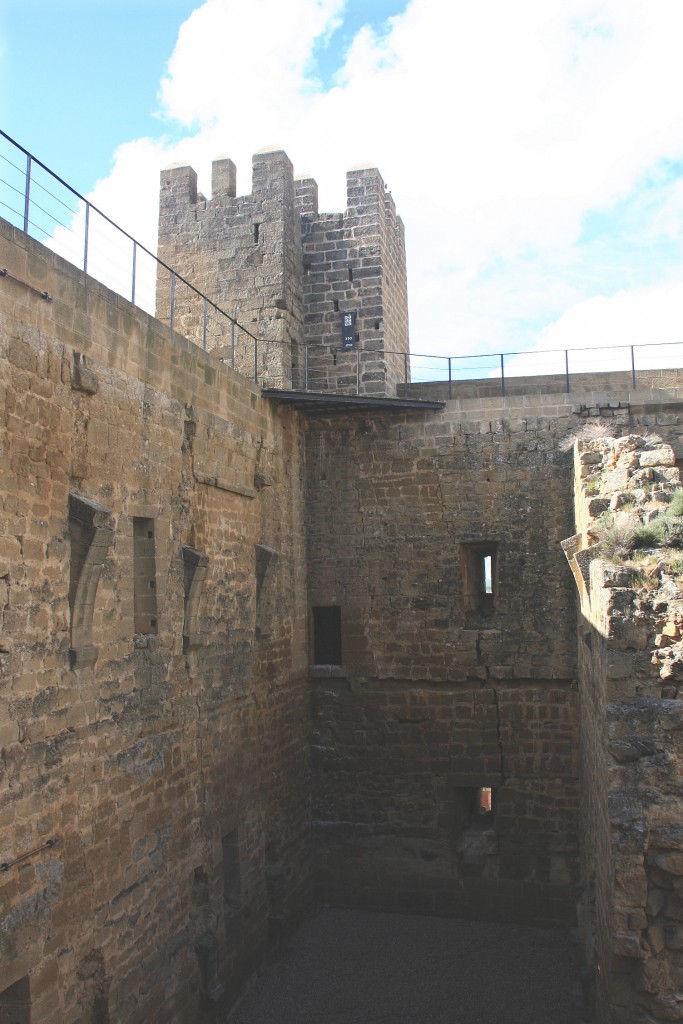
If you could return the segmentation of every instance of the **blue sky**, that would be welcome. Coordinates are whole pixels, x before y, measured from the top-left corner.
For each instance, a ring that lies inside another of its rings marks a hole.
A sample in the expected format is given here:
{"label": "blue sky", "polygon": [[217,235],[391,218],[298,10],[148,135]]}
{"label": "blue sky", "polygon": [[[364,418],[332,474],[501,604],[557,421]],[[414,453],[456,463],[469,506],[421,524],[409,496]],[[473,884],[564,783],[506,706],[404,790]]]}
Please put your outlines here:
{"label": "blue sky", "polygon": [[83,194],[111,169],[115,147],[125,140],[160,132],[163,128],[157,116],[159,84],[181,24],[197,5],[193,0],[56,0],[0,0],[0,44],[2,48],[0,103],[0,123],[3,129]]}
{"label": "blue sky", "polygon": [[194,164],[208,193],[211,159],[229,154],[238,165],[238,191],[250,191],[250,154],[268,145],[286,149],[298,171],[317,178],[323,209],[344,209],[345,170],[359,163],[379,166],[407,226],[412,345],[419,350],[446,354],[608,344],[629,340],[682,340],[683,272],[683,4],[678,0],[519,0],[486,0],[474,5],[455,0],[348,2],[338,0],[254,0],[248,5],[232,0],[58,0],[0,0],[0,126],[149,246],[154,244],[158,180],[160,168],[178,160]]}

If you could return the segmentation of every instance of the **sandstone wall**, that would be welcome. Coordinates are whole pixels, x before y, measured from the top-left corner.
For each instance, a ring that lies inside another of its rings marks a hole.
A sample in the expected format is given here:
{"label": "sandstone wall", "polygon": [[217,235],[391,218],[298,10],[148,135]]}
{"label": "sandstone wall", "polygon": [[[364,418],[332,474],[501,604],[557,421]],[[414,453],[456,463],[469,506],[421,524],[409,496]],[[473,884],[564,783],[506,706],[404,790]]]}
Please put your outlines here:
{"label": "sandstone wall", "polygon": [[[313,668],[314,826],[323,899],[363,906],[546,922],[572,919],[570,886],[577,878],[578,789],[576,664],[573,585],[559,543],[571,523],[571,455],[562,441],[581,421],[568,407],[563,418],[516,402],[489,417],[483,403],[451,404],[443,414],[360,414],[310,421],[306,440],[309,597],[312,608],[339,607],[341,623],[341,665]],[[472,566],[486,551],[492,551],[493,575],[489,607],[473,607]],[[493,813],[476,806],[481,790],[492,789]]]}
{"label": "sandstone wall", "polygon": [[[589,396],[593,391],[603,395],[606,401],[614,401],[614,395],[628,391],[634,404],[640,390],[646,392],[656,389],[679,389],[683,382],[683,370],[674,368],[664,369],[638,369],[636,373],[636,390],[633,390],[633,377],[631,372],[614,370],[592,373],[570,373],[570,384],[569,399],[573,395],[588,408],[596,403]],[[500,376],[463,380],[458,379],[455,360],[452,369],[453,381],[444,380],[410,384],[407,388],[399,387],[399,394],[429,400],[465,399],[469,398],[496,399],[501,396],[502,390]],[[541,396],[567,393],[567,379],[565,374],[541,374],[532,376],[506,377],[504,383],[505,396],[526,396],[532,404],[536,404]],[[418,369],[412,376],[420,376],[420,356],[410,358]],[[440,363],[437,370],[440,376],[447,376],[447,367]],[[647,349],[642,348],[639,355],[641,361],[647,360]]]}
{"label": "sandstone wall", "polygon": [[[635,428],[658,430],[683,455],[679,389],[654,391],[590,391],[572,395],[457,399],[441,414],[363,414],[310,418],[307,435],[307,538],[313,643],[310,657],[315,661],[316,608],[339,615],[341,662],[312,668],[314,815],[321,897],[330,901],[364,906],[548,922],[571,919],[580,830],[587,850],[594,842],[596,871],[603,871],[607,791],[593,780],[603,778],[605,699],[601,689],[585,683],[580,719],[594,731],[583,742],[582,818],[579,814],[579,715],[574,587],[561,553],[562,532],[572,524],[572,436],[608,428],[617,436]],[[492,560],[491,594],[473,609],[473,565],[487,553]],[[493,814],[476,814],[478,793],[492,789]],[[605,900],[605,891],[593,880],[591,899]],[[581,639],[578,656],[585,667],[587,644]],[[590,671],[601,675],[599,659]]]}
{"label": "sandstone wall", "polygon": [[[396,393],[397,385],[409,379],[409,366],[404,357],[408,352],[408,311],[404,229],[393,200],[376,168],[362,168],[347,173],[347,210],[342,214],[318,214],[317,184],[311,178],[296,181],[297,199],[302,215],[304,273],[305,335],[309,389],[365,394],[391,395]],[[341,314],[348,311],[356,314],[356,348],[345,353],[341,343]]]}
{"label": "sandstone wall", "polygon": [[[680,777],[683,754],[683,716],[679,695],[681,680],[681,594],[683,559],[674,547],[615,550],[603,547],[619,529],[623,538],[632,525],[660,523],[680,482],[675,450],[654,434],[578,442],[576,456],[576,497],[578,534],[566,543],[582,599],[579,626],[579,660],[581,727],[582,896],[580,902],[580,929],[585,951],[584,983],[586,1019],[623,1024],[683,1020],[680,992],[683,970],[680,892],[683,867],[682,806]],[[679,444],[683,418],[670,407],[665,411],[652,409],[641,417]]]}
{"label": "sandstone wall", "polygon": [[294,922],[309,902],[309,788],[302,445],[295,413],[273,413],[250,384],[12,228],[0,223],[0,265],[10,272],[0,280],[0,371],[2,383],[2,516],[0,520],[0,863],[0,1006],[29,1002],[31,1024],[84,1021],[194,1022],[206,1005],[227,1005],[242,981],[261,962],[268,938]]}
{"label": "sandstone wall", "polygon": [[[234,366],[248,377],[281,388],[298,381],[303,319],[301,237],[300,217],[295,205],[292,165],[284,152],[276,151],[254,155],[252,193],[237,198],[235,165],[228,159],[213,162],[212,195],[210,201],[197,191],[197,175],[191,167],[175,167],[161,172],[158,256],[246,328],[259,341],[255,351],[254,339],[238,330],[235,335]],[[174,291],[174,328],[202,344],[204,323],[202,301],[177,281]],[[207,348],[233,365],[233,338],[230,323],[209,311]],[[160,269],[157,284],[157,316],[168,323],[171,309],[171,276]]]}

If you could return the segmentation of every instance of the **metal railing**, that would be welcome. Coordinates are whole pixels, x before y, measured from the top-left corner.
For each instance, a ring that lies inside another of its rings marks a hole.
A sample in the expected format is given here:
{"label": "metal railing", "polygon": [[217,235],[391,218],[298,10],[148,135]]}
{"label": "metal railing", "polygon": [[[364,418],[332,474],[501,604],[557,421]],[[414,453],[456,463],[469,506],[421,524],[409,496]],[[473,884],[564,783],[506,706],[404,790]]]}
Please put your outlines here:
{"label": "metal railing", "polygon": [[554,392],[571,393],[577,386],[599,391],[616,386],[623,388],[683,386],[683,342],[652,342],[639,344],[626,344],[541,350],[537,349],[457,356],[410,354],[410,377],[404,375],[401,385],[425,385],[440,389],[444,397],[451,399],[467,392],[484,396],[496,394],[503,396],[524,393],[552,386]]}
{"label": "metal railing", "polygon": [[82,270],[150,314],[155,316],[157,289],[164,290],[163,275],[167,275],[169,299],[167,321],[172,329],[182,329],[182,313],[191,307],[193,311],[193,341],[206,349],[210,339],[212,347],[221,346],[224,351],[223,359],[235,368],[240,368],[240,352],[249,347],[249,363],[254,369],[254,379],[258,379],[259,365],[259,339],[226,311],[116,223],[0,128],[0,214],[13,225],[44,244]]}
{"label": "metal railing", "polygon": [[[569,393],[580,378],[599,373],[606,379],[619,377],[618,386],[679,386],[674,367],[683,367],[683,342],[632,344],[544,351],[535,350],[455,356],[366,350],[362,345],[348,352],[331,346],[303,345],[298,367],[291,368],[291,343],[262,340],[111,219],[0,128],[0,215],[151,315],[156,315],[157,298],[168,311],[169,326],[252,380],[275,387],[348,394],[366,394],[381,390],[386,394],[423,388],[429,397],[452,398],[466,394],[480,396],[528,393],[544,386]],[[671,357],[677,345],[679,350],[674,362]]]}

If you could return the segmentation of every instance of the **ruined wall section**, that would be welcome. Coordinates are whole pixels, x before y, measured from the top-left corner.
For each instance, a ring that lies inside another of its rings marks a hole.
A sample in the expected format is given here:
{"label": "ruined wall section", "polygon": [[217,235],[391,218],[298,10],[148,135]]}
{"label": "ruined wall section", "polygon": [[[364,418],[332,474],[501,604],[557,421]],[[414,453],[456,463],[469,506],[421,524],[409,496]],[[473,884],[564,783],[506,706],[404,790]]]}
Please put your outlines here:
{"label": "ruined wall section", "polygon": [[[311,178],[296,181],[297,199],[301,213],[304,267],[305,339],[307,350],[308,386],[310,390],[382,395],[396,394],[398,384],[405,381],[408,346],[408,311],[404,229],[393,200],[376,168],[364,168],[347,172],[347,210],[342,214],[318,214],[317,185]],[[356,312],[356,349],[342,350],[341,317],[344,312]]]}
{"label": "ruined wall section", "polygon": [[[581,818],[582,824],[580,930],[585,955],[584,988],[586,1019],[624,1024],[646,1019],[655,1022],[683,1019],[680,993],[683,968],[680,891],[683,866],[681,767],[683,763],[683,714],[679,692],[683,676],[682,606],[683,558],[677,545],[683,538],[683,520],[672,514],[672,498],[680,486],[675,449],[653,434],[630,435],[621,438],[578,441],[576,452],[576,515],[579,532],[565,544],[581,597],[579,644],[581,727]],[[637,418],[679,440],[683,417],[671,406],[640,411]],[[633,531],[650,529],[665,522],[676,545],[631,546]]]}
{"label": "ruined wall section", "polygon": [[[197,192],[197,175],[191,167],[173,167],[161,173],[158,256],[259,339],[255,357],[253,338],[238,330],[235,334],[234,367],[265,386],[286,387],[298,382],[303,330],[301,233],[298,210],[295,206],[292,164],[283,151],[257,153],[253,159],[252,193],[237,198],[235,166],[228,158],[213,163],[211,200]],[[174,328],[202,345],[204,328],[204,305],[192,292],[176,280],[174,299]],[[207,348],[233,366],[233,337],[231,325],[208,308]],[[171,303],[171,277],[161,268],[157,279],[157,317],[169,323]]]}
{"label": "ruined wall section", "polygon": [[[337,416],[309,423],[306,456],[309,588],[315,661],[316,622],[339,609],[341,663],[313,665],[314,832],[317,843],[321,896],[329,901],[370,907],[542,922],[570,921],[573,913],[571,886],[578,878],[578,795],[575,597],[559,542],[572,522],[571,453],[564,440],[581,421],[568,404],[563,418],[518,400],[490,407],[474,402],[449,405],[443,413]],[[477,575],[487,554],[491,559],[491,594]],[[486,811],[484,790],[491,790],[492,812]]]}
{"label": "ruined wall section", "polygon": [[251,384],[3,222],[0,226],[1,264],[9,270],[0,290],[0,367],[3,399],[0,552],[0,862],[9,866],[0,875],[2,991],[15,985],[30,1004],[31,1024],[70,1024],[79,1020],[142,1022],[196,1021],[205,1007],[225,1008],[261,962],[270,936],[290,926],[309,904],[309,766],[301,437],[295,413],[274,413]]}

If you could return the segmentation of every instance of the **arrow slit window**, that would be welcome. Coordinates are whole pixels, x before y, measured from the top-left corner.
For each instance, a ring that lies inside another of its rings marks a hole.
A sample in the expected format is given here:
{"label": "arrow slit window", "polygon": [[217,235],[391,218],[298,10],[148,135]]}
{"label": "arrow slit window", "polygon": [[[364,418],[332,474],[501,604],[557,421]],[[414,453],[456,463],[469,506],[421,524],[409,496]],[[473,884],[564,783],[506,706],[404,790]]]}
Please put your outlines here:
{"label": "arrow slit window", "polygon": [[493,614],[498,590],[497,545],[494,541],[461,544],[461,559],[465,613],[470,615],[489,616]]}

